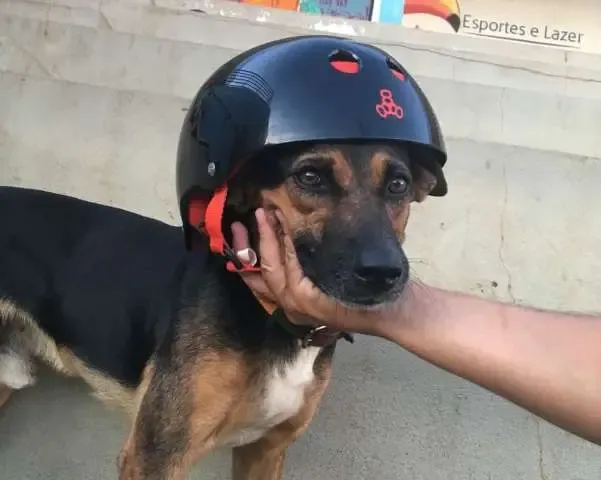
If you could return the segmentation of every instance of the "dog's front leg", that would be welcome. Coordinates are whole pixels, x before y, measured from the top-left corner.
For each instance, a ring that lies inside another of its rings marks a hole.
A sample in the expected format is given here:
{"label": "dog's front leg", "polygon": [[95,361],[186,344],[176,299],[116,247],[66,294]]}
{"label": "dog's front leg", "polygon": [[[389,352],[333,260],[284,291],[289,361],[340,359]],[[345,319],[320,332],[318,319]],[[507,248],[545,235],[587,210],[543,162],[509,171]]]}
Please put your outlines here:
{"label": "dog's front leg", "polygon": [[[126,442],[119,455],[119,480],[174,480],[185,477],[183,461],[187,448],[188,431],[186,421],[179,412],[184,406],[182,399],[186,397],[186,389],[172,381],[172,377],[176,372],[169,372],[170,369],[153,363],[146,368],[143,381],[137,392],[138,401],[133,424]],[[170,393],[169,387],[174,388]]]}
{"label": "dog's front leg", "polygon": [[0,383],[0,408],[7,402],[10,397],[12,393],[12,389],[2,383]]}
{"label": "dog's front leg", "polygon": [[233,480],[280,480],[282,477],[285,454],[288,447],[291,442],[286,442],[282,444],[275,444],[265,437],[251,444],[235,448],[233,451]]}
{"label": "dog's front leg", "polygon": [[189,363],[180,363],[178,368],[157,363],[148,368],[139,391],[139,406],[130,435],[121,452],[119,460],[120,480],[180,480],[185,478],[190,468],[199,457],[213,448],[220,426],[224,421],[241,382],[245,377],[241,375],[237,363],[232,357],[221,353],[205,353],[201,359],[195,359]]}

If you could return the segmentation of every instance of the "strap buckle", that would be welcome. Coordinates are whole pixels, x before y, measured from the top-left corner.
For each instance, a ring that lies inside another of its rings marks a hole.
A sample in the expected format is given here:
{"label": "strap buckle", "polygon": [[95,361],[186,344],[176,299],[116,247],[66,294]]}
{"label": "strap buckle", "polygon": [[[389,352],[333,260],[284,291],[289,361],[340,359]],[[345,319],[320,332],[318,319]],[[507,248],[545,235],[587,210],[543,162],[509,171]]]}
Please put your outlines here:
{"label": "strap buckle", "polygon": [[[354,337],[349,333],[342,331],[332,330],[322,324],[321,326],[312,327],[301,339],[301,344],[303,348],[314,346],[323,347],[335,343],[340,339],[344,339],[350,343],[354,343]],[[320,342],[319,339],[320,333],[322,337]]]}
{"label": "strap buckle", "polygon": [[315,339],[315,335],[321,331],[321,332],[327,329],[327,327],[322,325],[320,326],[310,328],[306,334],[302,337],[301,342],[302,347],[305,348],[312,346]]}

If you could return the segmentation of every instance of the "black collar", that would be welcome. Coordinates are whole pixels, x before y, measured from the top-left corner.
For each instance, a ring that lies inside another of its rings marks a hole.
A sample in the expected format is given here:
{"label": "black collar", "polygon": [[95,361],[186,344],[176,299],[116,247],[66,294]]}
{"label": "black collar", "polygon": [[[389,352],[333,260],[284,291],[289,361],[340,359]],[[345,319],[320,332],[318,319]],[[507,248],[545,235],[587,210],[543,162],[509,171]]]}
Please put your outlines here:
{"label": "black collar", "polygon": [[325,326],[312,326],[298,325],[291,322],[282,309],[278,308],[271,314],[270,319],[276,322],[289,333],[300,340],[303,348],[312,346],[321,347],[332,345],[342,338],[351,343],[355,341],[352,335],[346,332],[331,329]]}

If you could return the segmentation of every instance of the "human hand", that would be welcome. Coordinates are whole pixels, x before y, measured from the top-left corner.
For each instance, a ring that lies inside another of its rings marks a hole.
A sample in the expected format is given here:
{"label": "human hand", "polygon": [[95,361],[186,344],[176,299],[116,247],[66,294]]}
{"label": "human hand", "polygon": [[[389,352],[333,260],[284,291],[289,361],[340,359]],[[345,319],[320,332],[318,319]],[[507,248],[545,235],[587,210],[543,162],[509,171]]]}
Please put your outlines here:
{"label": "human hand", "polygon": [[[259,250],[261,261],[261,273],[247,272],[240,273],[243,279],[259,298],[276,303],[284,310],[291,321],[297,324],[324,325],[333,329],[384,336],[383,325],[390,316],[381,311],[354,309],[348,308],[325,294],[304,274],[297,257],[295,249],[285,221],[279,212],[268,213],[263,209],[257,209],[256,218],[260,237]],[[237,252],[250,248],[248,233],[244,226],[239,222],[232,224],[233,246]],[[275,232],[279,224],[280,236]]]}

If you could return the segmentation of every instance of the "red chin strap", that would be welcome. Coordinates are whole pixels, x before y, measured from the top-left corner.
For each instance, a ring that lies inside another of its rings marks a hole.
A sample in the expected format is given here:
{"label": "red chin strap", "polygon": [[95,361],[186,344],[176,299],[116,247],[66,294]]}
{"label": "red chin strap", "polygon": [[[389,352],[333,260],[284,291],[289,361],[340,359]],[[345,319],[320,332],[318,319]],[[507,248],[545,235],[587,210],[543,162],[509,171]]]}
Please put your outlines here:
{"label": "red chin strap", "polygon": [[208,237],[210,250],[214,253],[221,255],[226,258],[226,269],[231,272],[259,272],[260,268],[256,266],[252,266],[241,262],[236,253],[229,245],[226,240],[222,230],[222,222],[227,196],[228,188],[226,183],[216,190],[210,198],[193,198],[189,201],[188,212],[188,220],[191,226],[192,226]]}

